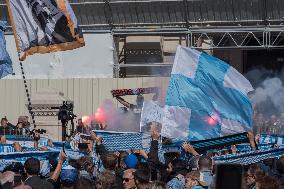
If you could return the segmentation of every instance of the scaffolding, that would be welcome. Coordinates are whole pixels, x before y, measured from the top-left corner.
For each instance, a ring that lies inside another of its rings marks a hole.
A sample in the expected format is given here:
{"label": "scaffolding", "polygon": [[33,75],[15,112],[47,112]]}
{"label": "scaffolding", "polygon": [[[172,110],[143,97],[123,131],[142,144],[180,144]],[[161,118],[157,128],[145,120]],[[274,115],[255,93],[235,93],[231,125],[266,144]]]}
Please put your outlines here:
{"label": "scaffolding", "polygon": [[[130,36],[161,36],[162,38],[173,37],[181,38],[185,43],[184,45],[194,48],[201,48],[200,42],[209,41],[207,49],[261,49],[284,48],[284,0],[182,0],[69,0],[70,3],[76,15],[81,27],[85,33],[111,33],[115,40],[117,56],[117,64],[114,65],[115,76],[119,77],[120,68],[126,67],[157,66],[172,66],[167,63],[154,62],[145,64],[134,64],[128,65],[124,64],[125,48],[125,39]],[[4,0],[0,0],[0,20],[7,20],[7,8]]]}

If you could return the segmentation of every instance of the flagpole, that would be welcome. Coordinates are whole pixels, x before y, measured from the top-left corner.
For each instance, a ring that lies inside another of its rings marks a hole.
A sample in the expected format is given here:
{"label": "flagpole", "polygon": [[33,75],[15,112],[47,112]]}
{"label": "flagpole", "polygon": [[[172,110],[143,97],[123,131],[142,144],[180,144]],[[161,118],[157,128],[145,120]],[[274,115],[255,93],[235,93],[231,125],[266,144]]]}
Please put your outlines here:
{"label": "flagpole", "polygon": [[[29,90],[27,84],[27,82],[24,70],[22,61],[18,61],[20,62],[20,64],[21,72],[24,83],[24,84],[26,95],[28,102],[28,110],[30,115],[32,119],[32,123],[34,127],[35,129],[36,127],[36,125],[34,116],[34,112],[32,110],[32,106],[30,96]],[[18,55],[19,59],[20,60],[20,54],[18,51]]]}

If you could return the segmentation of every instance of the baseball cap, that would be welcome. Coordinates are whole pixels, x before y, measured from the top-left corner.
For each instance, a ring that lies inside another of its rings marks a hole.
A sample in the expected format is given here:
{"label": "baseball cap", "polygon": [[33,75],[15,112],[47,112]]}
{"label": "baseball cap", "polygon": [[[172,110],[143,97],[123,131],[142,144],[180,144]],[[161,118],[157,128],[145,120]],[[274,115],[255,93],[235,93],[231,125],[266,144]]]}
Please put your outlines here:
{"label": "baseball cap", "polygon": [[124,161],[127,167],[130,168],[135,168],[138,163],[138,159],[137,156],[133,154],[129,154],[129,155],[125,157]]}

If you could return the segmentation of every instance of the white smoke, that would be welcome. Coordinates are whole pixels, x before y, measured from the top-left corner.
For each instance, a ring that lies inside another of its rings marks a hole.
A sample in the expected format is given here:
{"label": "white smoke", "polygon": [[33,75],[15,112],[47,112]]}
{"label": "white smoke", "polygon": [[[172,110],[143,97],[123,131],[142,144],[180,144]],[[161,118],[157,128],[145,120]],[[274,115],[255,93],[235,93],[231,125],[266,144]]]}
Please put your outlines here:
{"label": "white smoke", "polygon": [[[105,126],[104,130],[110,131],[127,132],[125,131],[135,132],[139,132],[140,130],[139,124],[140,122],[140,116],[139,114],[135,114],[131,111],[126,112],[128,113],[122,113],[124,112],[120,109],[115,107],[115,106],[112,100],[108,99],[107,99],[103,101],[103,102],[97,110],[97,111],[92,114],[94,115],[85,116],[89,118],[83,122],[87,125],[96,125],[97,123],[96,114],[100,113],[100,120],[105,120],[106,128]],[[95,129],[94,126],[91,126],[92,129]]]}
{"label": "white smoke", "polygon": [[[283,80],[282,80],[284,75],[282,71],[282,74],[275,75],[271,77],[271,74],[266,75],[268,74],[266,73],[272,73],[268,71],[261,72],[261,70],[254,70],[249,74],[255,73],[254,77],[261,81],[262,78],[262,81],[259,85],[259,80],[255,88],[255,90],[251,95],[251,99],[254,105],[255,106],[265,111],[260,113],[269,114],[269,113],[278,114],[284,112],[284,89]],[[278,112],[273,112],[273,111],[277,111]]]}

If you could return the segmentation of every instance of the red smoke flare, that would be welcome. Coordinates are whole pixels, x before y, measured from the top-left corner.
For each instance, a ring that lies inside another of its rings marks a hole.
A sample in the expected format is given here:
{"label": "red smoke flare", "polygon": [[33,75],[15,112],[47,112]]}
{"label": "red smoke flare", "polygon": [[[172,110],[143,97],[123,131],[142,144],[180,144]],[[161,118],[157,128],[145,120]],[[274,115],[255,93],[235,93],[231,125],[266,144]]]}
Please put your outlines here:
{"label": "red smoke flare", "polygon": [[101,123],[106,123],[107,118],[105,110],[101,107],[99,107],[96,112],[94,116],[94,117],[96,121],[96,122]]}
{"label": "red smoke flare", "polygon": [[215,116],[212,116],[207,118],[207,122],[209,125],[213,125],[217,124],[218,120],[219,119]]}
{"label": "red smoke flare", "polygon": [[82,121],[84,125],[86,125],[90,124],[91,121],[91,117],[89,116],[82,116]]}

